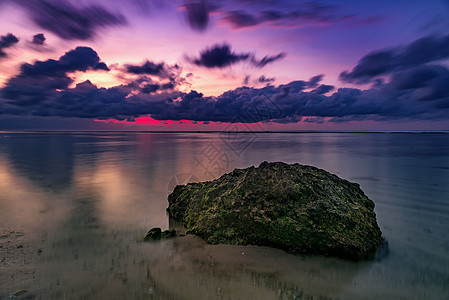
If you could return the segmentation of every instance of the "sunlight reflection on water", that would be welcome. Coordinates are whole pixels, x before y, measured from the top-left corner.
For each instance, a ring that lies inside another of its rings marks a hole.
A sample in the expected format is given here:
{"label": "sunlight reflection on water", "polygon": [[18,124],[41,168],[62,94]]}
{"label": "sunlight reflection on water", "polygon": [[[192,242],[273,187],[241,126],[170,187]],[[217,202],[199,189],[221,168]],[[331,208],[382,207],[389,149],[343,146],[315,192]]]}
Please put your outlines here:
{"label": "sunlight reflection on water", "polygon": [[[20,289],[26,289],[30,298],[161,299],[291,299],[312,296],[333,299],[399,299],[447,299],[449,279],[449,184],[449,134],[289,133],[259,133],[255,136],[241,135],[234,141],[216,133],[3,133],[0,137],[0,267],[0,300]],[[291,256],[279,250],[261,247],[209,246],[192,235],[155,243],[142,243],[138,240],[149,228],[157,226],[165,229],[174,225],[166,213],[168,191],[174,186],[173,182],[184,183],[187,179],[209,180],[233,169],[256,165],[265,160],[314,165],[361,184],[363,190],[376,204],[378,222],[390,246],[390,255],[379,261],[355,263],[329,258]]]}

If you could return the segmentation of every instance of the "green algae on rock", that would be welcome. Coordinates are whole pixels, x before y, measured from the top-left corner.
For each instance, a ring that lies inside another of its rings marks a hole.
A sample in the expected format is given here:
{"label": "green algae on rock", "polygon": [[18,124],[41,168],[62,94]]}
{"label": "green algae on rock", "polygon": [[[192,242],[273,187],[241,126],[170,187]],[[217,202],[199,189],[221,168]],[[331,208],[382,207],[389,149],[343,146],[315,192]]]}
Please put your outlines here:
{"label": "green algae on rock", "polygon": [[356,260],[372,257],[376,250],[382,243],[381,232],[377,223],[373,203],[363,192],[358,184],[350,182],[326,171],[310,166],[277,162],[262,162],[259,167],[251,167],[244,169],[236,169],[212,181],[178,185],[168,197],[169,205],[168,212],[176,220],[182,222],[188,231],[201,237],[210,244],[258,245],[276,247],[295,254],[314,254],[332,256]]}
{"label": "green algae on rock", "polygon": [[147,233],[143,238],[144,241],[148,241],[164,239],[174,237],[176,236],[176,230],[174,229],[170,229],[163,231],[159,227],[155,227],[155,228],[150,229]]}

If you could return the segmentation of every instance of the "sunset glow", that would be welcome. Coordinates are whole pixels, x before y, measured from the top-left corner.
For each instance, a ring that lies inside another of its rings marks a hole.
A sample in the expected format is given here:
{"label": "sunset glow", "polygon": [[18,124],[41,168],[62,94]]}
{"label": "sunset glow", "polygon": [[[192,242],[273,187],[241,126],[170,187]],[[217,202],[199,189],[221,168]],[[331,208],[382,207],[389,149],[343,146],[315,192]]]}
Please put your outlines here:
{"label": "sunset glow", "polygon": [[[284,0],[278,3],[261,1],[177,1],[173,2],[129,0],[125,1],[20,1],[0,0],[0,115],[0,129],[49,129],[53,123],[54,128],[127,130],[138,125],[138,130],[172,130],[220,130],[240,120],[250,125],[261,121],[268,130],[376,130],[414,128],[442,130],[448,127],[449,93],[442,83],[449,79],[447,46],[449,42],[447,27],[449,8],[447,1],[433,0],[429,2],[383,1],[372,3],[353,1],[302,1]],[[253,108],[266,109],[276,107],[265,115],[247,115]]]}

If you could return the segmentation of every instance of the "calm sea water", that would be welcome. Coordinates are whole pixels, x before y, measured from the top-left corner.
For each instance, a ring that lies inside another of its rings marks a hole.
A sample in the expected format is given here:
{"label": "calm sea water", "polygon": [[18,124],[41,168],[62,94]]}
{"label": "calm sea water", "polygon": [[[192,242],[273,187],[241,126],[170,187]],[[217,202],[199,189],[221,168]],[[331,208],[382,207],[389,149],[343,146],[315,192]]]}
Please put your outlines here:
{"label": "calm sea water", "polygon": [[[22,297],[41,299],[449,299],[449,134],[441,133],[259,133],[255,134],[185,133],[0,133],[0,299],[6,299],[16,291],[24,289]],[[360,184],[365,193],[375,202],[378,222],[389,245],[389,254],[373,261],[355,263],[332,258],[294,256],[275,249],[252,246],[205,245],[199,238],[188,236],[145,244],[139,240],[151,227],[169,228],[177,225],[166,215],[167,195],[177,183],[211,179],[237,168],[259,165],[263,161],[280,161],[313,165]]]}

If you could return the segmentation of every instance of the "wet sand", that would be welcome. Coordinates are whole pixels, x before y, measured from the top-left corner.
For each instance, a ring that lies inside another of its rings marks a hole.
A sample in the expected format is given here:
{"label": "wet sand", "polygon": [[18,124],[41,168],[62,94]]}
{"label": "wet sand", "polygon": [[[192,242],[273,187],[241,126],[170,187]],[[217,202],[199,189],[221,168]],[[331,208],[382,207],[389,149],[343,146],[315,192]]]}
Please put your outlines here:
{"label": "wet sand", "polygon": [[[74,299],[223,299],[295,299],[309,295],[317,299],[327,299],[339,294],[343,285],[352,284],[352,276],[361,268],[366,268],[369,264],[350,263],[334,259],[327,259],[327,265],[323,270],[322,259],[307,258],[289,255],[281,250],[254,246],[206,245],[200,238],[190,235],[154,242],[141,242],[136,239],[129,239],[131,233],[119,232],[111,232],[109,237],[98,231],[96,239],[83,239],[75,236],[52,240],[21,231],[4,232],[0,240],[2,292],[0,298],[6,298],[16,291],[27,290],[21,297],[29,299],[55,299],[59,298]],[[91,234],[99,230],[92,227]],[[347,272],[341,273],[341,267],[345,268]]]}
{"label": "wet sand", "polygon": [[140,242],[140,232],[115,230],[107,232],[96,226],[95,220],[83,219],[68,222],[74,230],[63,236],[51,236],[47,234],[29,231],[3,231],[0,240],[1,268],[0,277],[2,284],[0,299],[5,299],[17,291],[26,290],[18,299],[356,299],[395,298],[395,292],[410,299],[421,297],[413,292],[405,293],[407,287],[398,285],[394,288],[382,286],[377,289],[369,282],[364,282],[367,278],[359,278],[358,274],[369,274],[373,277],[383,276],[377,261],[361,262],[351,262],[332,258],[295,256],[273,248],[253,246],[209,245],[196,236],[188,235],[160,241]]}

